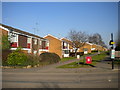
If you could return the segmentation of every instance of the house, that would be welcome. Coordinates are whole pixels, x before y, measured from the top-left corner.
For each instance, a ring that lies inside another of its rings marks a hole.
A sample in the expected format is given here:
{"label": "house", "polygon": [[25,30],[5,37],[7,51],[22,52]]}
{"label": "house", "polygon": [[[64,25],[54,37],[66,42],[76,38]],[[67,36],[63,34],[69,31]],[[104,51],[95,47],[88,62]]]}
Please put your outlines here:
{"label": "house", "polygon": [[72,42],[69,40],[65,38],[61,38],[60,40],[62,41],[62,56],[65,57],[69,57],[69,53],[73,51]]}
{"label": "house", "polygon": [[78,49],[78,52],[84,52],[84,54],[86,54],[91,53],[92,49],[92,43],[86,42],[84,46],[83,46]]}
{"label": "house", "polygon": [[[74,49],[72,46],[72,41],[69,40],[65,38],[62,38],[60,39],[52,35],[49,34],[44,37],[44,38],[49,40],[49,52],[55,53],[59,55],[61,58],[64,57],[69,57],[70,53],[74,53],[75,50]],[[102,46],[94,44],[87,42],[86,42],[84,46],[80,47],[77,51],[78,52],[84,52],[82,53],[86,54],[90,53],[95,50],[104,51],[104,48]]]}
{"label": "house", "polygon": [[21,47],[23,52],[28,53],[39,55],[40,54],[43,52],[48,52],[49,50],[49,42],[48,40],[33,34],[23,31],[19,29],[14,28],[6,25],[0,24],[0,31],[2,32],[1,35],[1,36],[3,35],[7,35],[9,38],[9,42],[10,40],[11,48],[9,49],[14,50],[18,49],[17,48],[17,47]]}
{"label": "house", "polygon": [[44,37],[44,38],[49,40],[49,52],[55,53],[59,55],[61,58],[64,57],[69,57],[69,54],[71,51],[72,50],[71,41],[65,38],[62,38],[60,39],[52,35],[49,34]]}
{"label": "house", "polygon": [[104,47],[100,45],[93,44],[92,47],[92,51],[107,51],[107,48]]}
{"label": "house", "polygon": [[49,40],[49,52],[54,53],[55,53],[60,56],[61,59],[62,57],[62,41],[58,38],[49,34],[44,37],[44,38]]}

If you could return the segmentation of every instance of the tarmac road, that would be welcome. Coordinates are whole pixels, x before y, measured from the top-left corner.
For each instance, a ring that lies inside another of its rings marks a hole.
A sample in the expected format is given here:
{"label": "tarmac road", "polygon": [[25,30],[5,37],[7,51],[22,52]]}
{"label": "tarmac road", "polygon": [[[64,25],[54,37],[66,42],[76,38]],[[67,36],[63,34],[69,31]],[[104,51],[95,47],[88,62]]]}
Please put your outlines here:
{"label": "tarmac road", "polygon": [[41,68],[41,67],[25,69],[3,69],[2,74],[2,84],[3,88],[118,88],[118,70],[112,70],[111,68],[111,64],[110,64],[103,62],[99,62],[96,67],[88,68],[81,68],[65,69],[57,68],[55,67],[60,65],[61,64],[57,64],[49,65],[45,67]]}
{"label": "tarmac road", "polygon": [[95,73],[39,73],[41,72],[34,73],[30,72],[32,73],[21,72],[17,73],[4,72],[3,75],[3,88],[118,88],[118,78],[117,74],[118,75],[116,71],[112,71],[114,72],[100,73],[102,72],[98,73],[99,72]]}

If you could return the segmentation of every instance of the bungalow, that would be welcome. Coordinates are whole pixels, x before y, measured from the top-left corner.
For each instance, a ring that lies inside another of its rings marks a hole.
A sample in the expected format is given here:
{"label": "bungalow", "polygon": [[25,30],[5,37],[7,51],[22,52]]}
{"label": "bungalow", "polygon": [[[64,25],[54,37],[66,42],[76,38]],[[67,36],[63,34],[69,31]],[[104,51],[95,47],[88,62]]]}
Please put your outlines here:
{"label": "bungalow", "polygon": [[48,51],[49,47],[49,42],[48,40],[33,34],[20,30],[6,25],[0,24],[0,31],[2,31],[1,36],[3,35],[7,35],[9,38],[9,42],[10,40],[11,48],[9,49],[14,50],[18,49],[17,48],[17,47],[21,47],[23,52],[27,53],[36,54],[38,55],[42,53],[43,52],[48,52],[49,50]]}

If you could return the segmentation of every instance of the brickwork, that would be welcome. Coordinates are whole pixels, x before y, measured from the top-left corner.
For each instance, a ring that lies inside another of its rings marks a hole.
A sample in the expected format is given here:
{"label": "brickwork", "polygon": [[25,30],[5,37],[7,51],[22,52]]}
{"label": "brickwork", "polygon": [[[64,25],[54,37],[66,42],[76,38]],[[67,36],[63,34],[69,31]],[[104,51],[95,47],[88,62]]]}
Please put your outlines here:
{"label": "brickwork", "polygon": [[47,36],[44,38],[49,40],[49,52],[55,53],[58,54],[62,59],[62,41],[58,39],[53,36],[47,35],[49,36]]}

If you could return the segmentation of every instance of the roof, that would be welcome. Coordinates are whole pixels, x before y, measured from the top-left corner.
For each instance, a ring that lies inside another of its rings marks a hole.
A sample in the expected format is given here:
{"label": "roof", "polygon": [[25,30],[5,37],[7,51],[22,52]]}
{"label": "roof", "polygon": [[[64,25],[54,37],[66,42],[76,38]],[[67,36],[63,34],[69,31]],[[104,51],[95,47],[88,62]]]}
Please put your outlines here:
{"label": "roof", "polygon": [[12,30],[16,32],[17,32],[28,35],[36,37],[41,39],[45,39],[37,35],[32,34],[28,32],[23,31],[19,29],[13,28],[13,27],[2,24],[0,24],[2,26],[10,30]]}
{"label": "roof", "polygon": [[60,39],[50,34],[47,35],[43,37],[45,38],[49,36],[54,38],[60,41],[62,41]]}
{"label": "roof", "polygon": [[68,43],[72,43],[72,41],[66,38],[62,38],[59,40],[70,42]]}

